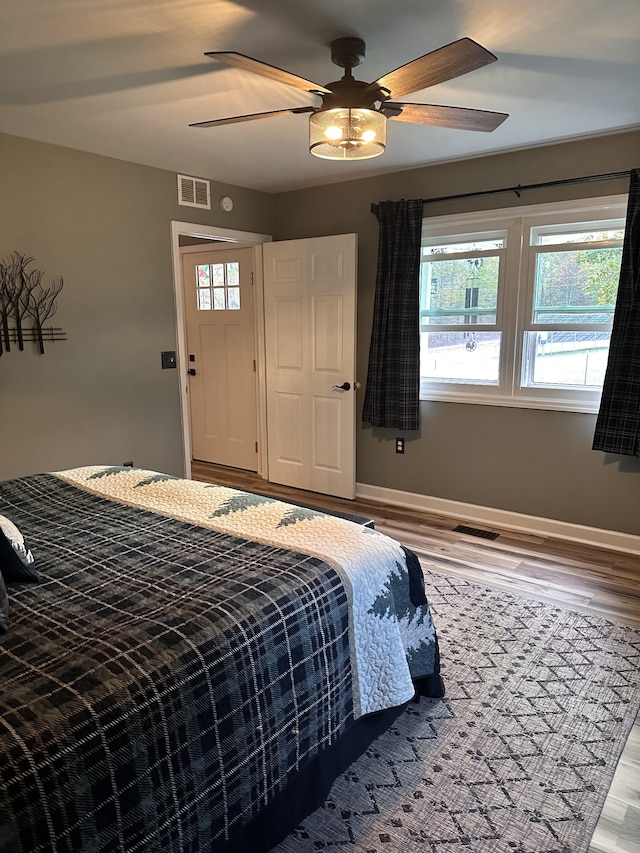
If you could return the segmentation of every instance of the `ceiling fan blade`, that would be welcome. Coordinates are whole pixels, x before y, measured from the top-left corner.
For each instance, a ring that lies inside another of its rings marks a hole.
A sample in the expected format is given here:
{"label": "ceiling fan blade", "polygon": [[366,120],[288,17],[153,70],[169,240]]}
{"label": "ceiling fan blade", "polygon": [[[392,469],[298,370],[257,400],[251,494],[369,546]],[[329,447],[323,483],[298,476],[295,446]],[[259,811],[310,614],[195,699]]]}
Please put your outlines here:
{"label": "ceiling fan blade", "polygon": [[385,102],[382,108],[382,112],[388,112],[389,117],[405,122],[458,129],[491,132],[501,125],[509,115],[503,113],[458,107],[423,104]]}
{"label": "ceiling fan blade", "polygon": [[380,87],[389,91],[394,98],[400,97],[458,77],[497,60],[496,56],[471,39],[463,38],[452,43],[435,50],[394,70],[375,81],[369,88]]}
{"label": "ceiling fan blade", "polygon": [[312,113],[316,112],[316,107],[293,107],[288,110],[272,110],[267,113],[252,113],[242,116],[231,116],[228,118],[215,118],[208,121],[196,121],[188,127],[214,127],[218,124],[237,124],[242,121],[252,121],[259,118],[273,118],[273,116],[297,115],[299,113]]}
{"label": "ceiling fan blade", "polygon": [[205,52],[205,56],[218,60],[227,64],[259,75],[310,93],[330,94],[330,90],[316,83],[276,67],[237,52],[214,52]]}
{"label": "ceiling fan blade", "polygon": [[281,115],[299,114],[304,113],[315,112],[317,108],[310,106],[306,106],[252,114],[241,115],[189,124],[189,127],[200,127],[205,128],[220,125],[225,125],[260,119],[269,118]]}

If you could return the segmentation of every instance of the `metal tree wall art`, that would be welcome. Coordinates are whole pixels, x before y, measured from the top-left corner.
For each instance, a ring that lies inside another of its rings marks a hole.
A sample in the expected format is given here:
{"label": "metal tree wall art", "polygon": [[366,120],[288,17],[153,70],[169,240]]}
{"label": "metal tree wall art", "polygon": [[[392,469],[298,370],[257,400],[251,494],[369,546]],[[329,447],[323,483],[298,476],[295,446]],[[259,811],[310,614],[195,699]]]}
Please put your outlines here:
{"label": "metal tree wall art", "polygon": [[40,354],[44,354],[44,341],[66,340],[66,335],[61,328],[44,328],[44,323],[56,313],[57,307],[56,300],[63,287],[63,278],[53,279],[49,285],[44,284],[44,272],[37,269],[30,269],[33,258],[13,252],[8,258],[0,261],[0,355],[11,350],[11,345],[17,343],[19,350],[24,350],[25,341],[36,342]]}

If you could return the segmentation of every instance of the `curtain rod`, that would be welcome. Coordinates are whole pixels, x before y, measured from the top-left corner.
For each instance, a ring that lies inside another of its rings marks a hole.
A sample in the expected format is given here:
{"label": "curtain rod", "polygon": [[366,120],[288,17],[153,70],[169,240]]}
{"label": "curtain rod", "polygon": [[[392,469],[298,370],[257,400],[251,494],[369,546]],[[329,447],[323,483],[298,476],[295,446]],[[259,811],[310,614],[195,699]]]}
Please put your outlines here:
{"label": "curtain rod", "polygon": [[551,181],[524,185],[459,194],[419,200],[424,204],[453,200],[470,198],[503,193],[515,193],[519,198],[522,191],[527,190],[561,186],[627,177],[631,176],[631,170],[625,170],[616,172]]}

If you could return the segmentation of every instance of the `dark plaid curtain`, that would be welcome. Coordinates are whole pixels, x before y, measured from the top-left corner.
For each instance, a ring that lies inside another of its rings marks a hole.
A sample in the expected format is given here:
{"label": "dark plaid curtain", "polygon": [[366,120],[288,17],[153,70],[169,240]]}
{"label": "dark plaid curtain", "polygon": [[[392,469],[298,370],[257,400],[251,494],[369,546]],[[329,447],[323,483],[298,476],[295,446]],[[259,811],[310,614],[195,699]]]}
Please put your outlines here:
{"label": "dark plaid curtain", "polygon": [[608,362],[604,380],[602,397],[594,434],[593,449],[618,454],[640,456],[640,169],[631,171],[630,189],[618,292],[612,330]]}
{"label": "dark plaid curtain", "polygon": [[381,202],[373,208],[379,222],[379,237],[375,300],[367,379],[362,419],[363,423],[379,427],[389,427],[404,430],[417,430],[420,425],[419,392],[420,351],[419,326],[419,280],[423,202],[419,200],[402,200],[397,202]]}

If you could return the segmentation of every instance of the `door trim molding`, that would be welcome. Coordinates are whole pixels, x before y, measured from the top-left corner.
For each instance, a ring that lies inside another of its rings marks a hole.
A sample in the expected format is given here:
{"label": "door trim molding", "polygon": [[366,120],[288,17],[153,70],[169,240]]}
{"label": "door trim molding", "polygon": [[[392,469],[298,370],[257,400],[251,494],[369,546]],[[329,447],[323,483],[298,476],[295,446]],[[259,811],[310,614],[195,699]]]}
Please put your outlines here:
{"label": "door trim molding", "polygon": [[267,461],[266,446],[267,437],[266,420],[266,383],[264,357],[264,304],[262,244],[273,241],[272,235],[241,231],[174,220],[170,223],[176,339],[176,362],[179,375],[179,393],[184,469],[184,478],[191,478],[191,457],[190,420],[186,376],[188,354],[187,350],[180,247],[178,239],[182,236],[199,237],[224,242],[252,244],[254,253],[254,309],[256,336],[256,353],[258,433],[259,450],[258,457],[258,474],[265,478]]}

